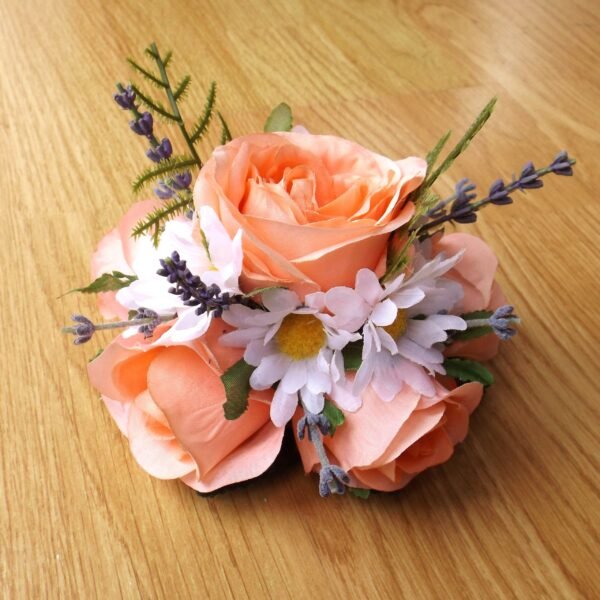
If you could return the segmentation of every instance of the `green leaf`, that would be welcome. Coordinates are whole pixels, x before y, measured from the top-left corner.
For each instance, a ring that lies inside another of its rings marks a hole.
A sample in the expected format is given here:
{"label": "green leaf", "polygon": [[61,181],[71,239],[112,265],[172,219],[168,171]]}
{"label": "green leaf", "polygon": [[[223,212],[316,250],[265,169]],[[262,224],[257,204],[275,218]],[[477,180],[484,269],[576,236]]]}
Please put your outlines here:
{"label": "green leaf", "polygon": [[336,430],[339,426],[343,425],[345,418],[343,412],[339,409],[329,400],[325,400],[324,408],[322,413],[328,420],[330,424],[330,435],[333,436]]}
{"label": "green leaf", "polygon": [[387,268],[385,273],[381,279],[382,283],[388,281],[401,272],[406,266],[409,260],[409,255],[408,253],[410,248],[416,239],[417,235],[417,231],[414,231],[409,233],[407,238],[400,250],[396,253],[389,250],[387,260]]}
{"label": "green leaf", "polygon": [[427,168],[429,172],[437,160],[443,148],[451,135],[451,131],[448,131],[437,143],[433,149],[426,155]]}
{"label": "green leaf", "polygon": [[481,112],[473,123],[437,169],[427,177],[424,185],[429,188],[437,179],[441,175],[449,168],[457,157],[464,152],[472,140],[479,132],[485,124],[493,112],[497,100],[494,96]]}
{"label": "green leaf", "polygon": [[213,115],[213,111],[216,101],[216,83],[214,80],[210,86],[209,91],[207,96],[203,113],[196,124],[190,136],[191,143],[196,143],[204,134],[207,130]]}
{"label": "green leaf", "polygon": [[184,195],[182,191],[182,195],[170,200],[162,202],[161,205],[151,212],[138,222],[132,230],[132,236],[136,238],[151,232],[154,245],[158,246],[159,239],[164,227],[165,223],[179,215],[184,214],[189,210],[193,208],[193,199],[190,191]]}
{"label": "green leaf", "polygon": [[169,51],[167,51],[163,59],[163,63],[165,68],[167,68],[170,63],[172,59],[173,53],[170,49]]}
{"label": "green leaf", "polygon": [[232,136],[230,131],[221,113],[219,111],[217,114],[222,126],[222,132],[220,142],[221,146],[225,144],[232,140]]}
{"label": "green leaf", "polygon": [[118,271],[113,271],[110,273],[104,273],[87,286],[71,290],[67,293],[81,292],[79,293],[98,293],[118,290],[128,286],[138,278],[134,275],[128,275]]}
{"label": "green leaf", "polygon": [[154,111],[166,119],[170,121],[178,121],[177,117],[169,112],[161,103],[143,93],[140,88],[136,86],[132,83],[130,83],[132,89],[136,94],[138,98],[145,106]]}
{"label": "green leaf", "polygon": [[234,420],[240,417],[244,413],[247,408],[250,389],[250,377],[255,368],[244,361],[244,359],[241,359],[230,367],[221,377],[225,389],[226,397],[226,401],[223,406],[224,410],[224,415],[227,420]]}
{"label": "green leaf", "polygon": [[370,489],[359,488],[347,487],[348,491],[353,495],[361,499],[365,500],[369,498],[371,491]]}
{"label": "green leaf", "polygon": [[[452,341],[464,341],[479,338],[494,332],[490,326],[485,326],[471,327],[464,331],[457,331],[452,336]],[[488,319],[493,313],[493,311],[487,310],[480,310],[462,314],[461,317],[467,321],[471,320]]]}
{"label": "green leaf", "polygon": [[357,371],[362,363],[362,356],[363,344],[360,342],[349,342],[342,351],[344,362],[344,367],[346,371]]}
{"label": "green leaf", "polygon": [[478,338],[493,333],[493,329],[489,326],[482,326],[478,327],[473,327],[468,329],[464,331],[458,331],[452,335],[452,341],[465,341]]}
{"label": "green leaf", "polygon": [[483,319],[487,319],[491,317],[494,311],[488,310],[479,310],[477,311],[473,311],[466,313],[461,314],[461,317],[465,320]]}
{"label": "green leaf", "polygon": [[494,378],[488,369],[480,363],[474,360],[458,358],[447,358],[443,365],[448,376],[463,382],[479,382],[487,386],[493,384]]}
{"label": "green leaf", "polygon": [[173,174],[181,172],[191,167],[197,166],[197,162],[194,158],[187,156],[181,156],[163,160],[157,167],[151,167],[142,172],[132,184],[133,190],[136,194],[138,192],[151,182],[163,177],[168,174]]}
{"label": "green leaf", "polygon": [[139,73],[143,76],[151,83],[157,86],[162,88],[166,87],[164,83],[154,75],[147,70],[132,59],[127,57],[127,62]]}
{"label": "green leaf", "polygon": [[189,88],[191,81],[191,76],[186,75],[177,86],[173,94],[174,98],[176,101],[185,96]]}
{"label": "green leaf", "polygon": [[264,132],[270,132],[289,131],[292,129],[293,121],[292,112],[290,106],[285,103],[281,103],[273,109],[264,126]]}

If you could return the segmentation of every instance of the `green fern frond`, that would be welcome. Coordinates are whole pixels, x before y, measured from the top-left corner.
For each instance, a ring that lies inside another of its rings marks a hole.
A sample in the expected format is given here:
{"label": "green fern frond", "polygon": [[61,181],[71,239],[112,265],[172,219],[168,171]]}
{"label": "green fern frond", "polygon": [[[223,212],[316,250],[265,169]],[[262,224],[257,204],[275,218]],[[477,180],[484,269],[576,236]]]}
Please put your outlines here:
{"label": "green fern frond", "polygon": [[143,93],[138,87],[131,83],[131,87],[136,94],[138,98],[145,106],[154,111],[159,115],[170,121],[178,122],[178,119],[172,114],[168,111],[166,107],[159,102]]}
{"label": "green fern frond", "polygon": [[134,182],[132,186],[135,193],[139,192],[145,185],[162,177],[168,174],[180,172],[197,165],[197,161],[191,156],[183,156],[173,157],[160,163],[157,166],[151,167],[142,172]]}
{"label": "green fern frond", "polygon": [[214,80],[210,86],[205,105],[203,113],[193,130],[190,139],[192,143],[197,142],[207,130],[211,120],[216,100],[216,83]]}
{"label": "green fern frond", "polygon": [[217,112],[218,117],[221,123],[222,129],[220,144],[223,145],[232,140],[232,136],[230,131],[221,113]]}
{"label": "green fern frond", "polygon": [[163,59],[163,61],[165,68],[168,67],[173,55],[173,52],[169,50],[170,51],[167,51]]}
{"label": "green fern frond", "polygon": [[133,68],[143,76],[150,82],[155,85],[162,88],[166,87],[162,81],[147,70],[132,59],[127,57],[127,61],[131,66]]}
{"label": "green fern frond", "polygon": [[132,231],[132,237],[139,237],[150,232],[154,245],[157,246],[161,235],[167,222],[193,208],[193,198],[190,191],[186,194],[164,202],[156,209],[150,213],[136,224]]}
{"label": "green fern frond", "polygon": [[187,93],[192,78],[188,75],[186,75],[177,86],[173,94],[176,101],[184,98]]}

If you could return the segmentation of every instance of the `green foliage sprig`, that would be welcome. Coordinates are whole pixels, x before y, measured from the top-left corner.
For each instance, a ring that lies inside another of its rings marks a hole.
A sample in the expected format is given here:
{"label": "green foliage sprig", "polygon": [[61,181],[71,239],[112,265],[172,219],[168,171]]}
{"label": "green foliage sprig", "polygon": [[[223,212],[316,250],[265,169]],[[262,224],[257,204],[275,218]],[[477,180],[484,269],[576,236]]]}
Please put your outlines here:
{"label": "green foliage sprig", "polygon": [[168,221],[193,209],[193,198],[191,193],[188,189],[185,193],[181,193],[174,198],[163,202],[161,205],[147,215],[135,225],[132,231],[133,237],[138,237],[150,233],[154,245],[158,246],[159,241],[165,225]]}
{"label": "green foliage sprig", "polygon": [[85,293],[97,293],[111,291],[116,291],[130,285],[133,281],[137,280],[137,276],[125,274],[116,270],[109,273],[104,273],[97,278],[87,286],[76,288],[67,292],[67,294],[76,292]]}
{"label": "green foliage sprig", "polygon": [[[388,281],[394,277],[406,266],[408,250],[417,238],[413,231],[415,226],[438,201],[439,197],[431,191],[431,187],[439,177],[449,169],[457,158],[464,152],[471,142],[481,130],[491,116],[498,98],[494,97],[486,105],[465,133],[437,168],[433,168],[450,137],[451,131],[443,135],[426,157],[427,167],[425,179],[421,185],[408,196],[408,201],[413,203],[415,207],[414,215],[407,224],[392,234],[396,238],[403,240],[399,250],[390,252],[388,255],[386,272],[382,278],[383,282]],[[391,240],[390,248],[394,246]]]}
{"label": "green foliage sprig", "polygon": [[[216,114],[221,124],[221,145],[233,139],[230,130],[222,114],[216,110],[216,82],[211,82],[202,113],[193,122],[192,126],[188,126],[182,112],[182,105],[189,92],[192,79],[187,73],[174,85],[170,67],[172,60],[172,51],[161,54],[156,43],[152,42],[145,50],[145,57],[151,61],[151,66],[130,58],[126,60],[136,73],[157,92],[164,94],[164,100],[159,99],[155,92],[150,93],[137,83],[130,81],[130,86],[135,98],[152,114],[167,122],[177,126],[187,148],[186,153],[166,157],[143,171],[135,179],[132,185],[134,193],[139,193],[154,181],[161,180],[174,191],[174,196],[138,223],[133,230],[133,236],[143,235],[150,231],[156,245],[167,221],[193,208],[191,192],[172,185],[176,176],[188,170],[192,171],[202,169],[203,163],[196,146],[208,133],[211,122]],[[147,136],[152,148],[158,148],[159,142],[153,131]],[[137,122],[143,115],[133,102],[130,111]],[[126,91],[122,84],[118,84],[117,89],[122,94]]]}

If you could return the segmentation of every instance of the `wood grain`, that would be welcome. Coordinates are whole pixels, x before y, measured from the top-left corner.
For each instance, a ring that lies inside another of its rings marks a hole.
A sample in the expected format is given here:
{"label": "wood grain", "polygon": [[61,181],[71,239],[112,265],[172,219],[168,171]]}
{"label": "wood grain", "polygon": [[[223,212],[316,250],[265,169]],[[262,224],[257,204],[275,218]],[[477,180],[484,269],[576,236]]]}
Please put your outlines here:
{"label": "wood grain", "polygon": [[[600,28],[598,3],[593,0],[455,1],[208,2],[120,0],[4,0],[0,5],[0,123],[1,241],[3,258],[0,425],[1,429],[0,574],[3,598],[511,598],[598,598],[598,371],[599,319],[598,198],[592,180],[599,149]],[[58,294],[87,280],[91,249],[130,204],[129,181],[144,162],[142,142],[127,131],[125,117],[110,101],[113,81],[130,76],[122,58],[139,52],[153,39],[176,50],[176,66],[196,79],[188,104],[200,109],[205,86],[214,78],[220,83],[221,105],[235,134],[259,129],[270,108],[284,99],[294,106],[296,119],[316,132],[335,132],[393,157],[425,153],[448,127],[460,133],[492,94],[500,97],[498,112],[467,154],[439,186],[442,192],[464,175],[486,185],[499,175],[509,176],[527,160],[542,164],[565,146],[579,161],[575,179],[555,178],[511,207],[487,210],[472,230],[492,244],[502,264],[499,279],[524,321],[519,337],[504,346],[492,367],[498,381],[473,418],[470,436],[450,462],[423,475],[399,495],[320,500],[314,479],[305,477],[298,466],[246,488],[201,500],[180,483],[153,480],[135,465],[127,446],[86,380],[85,365],[93,349],[76,349],[58,331],[72,311],[93,312],[92,299]]]}

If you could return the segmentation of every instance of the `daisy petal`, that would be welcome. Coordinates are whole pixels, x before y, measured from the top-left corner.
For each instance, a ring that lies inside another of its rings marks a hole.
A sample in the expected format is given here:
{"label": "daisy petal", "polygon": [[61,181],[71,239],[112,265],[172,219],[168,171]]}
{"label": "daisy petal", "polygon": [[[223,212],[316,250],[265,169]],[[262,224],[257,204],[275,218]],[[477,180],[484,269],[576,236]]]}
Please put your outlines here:
{"label": "daisy petal", "polygon": [[390,296],[390,298],[399,309],[403,309],[411,307],[417,304],[423,300],[425,296],[425,292],[419,287],[408,287]]}
{"label": "daisy petal", "polygon": [[360,269],[356,275],[355,288],[358,293],[366,302],[372,306],[376,304],[381,298],[383,291],[376,274],[369,269]]}
{"label": "daisy petal", "polygon": [[318,414],[322,412],[324,407],[324,397],[322,393],[313,393],[305,387],[301,391],[301,398],[304,405],[308,411],[314,414]]}
{"label": "daisy petal", "polygon": [[441,352],[432,348],[428,349],[423,348],[414,342],[404,337],[397,342],[398,353],[409,360],[416,363],[433,369],[432,364],[443,362],[443,356]]}
{"label": "daisy petal", "polygon": [[429,316],[427,320],[432,321],[441,328],[445,330],[454,330],[463,331],[467,329],[467,324],[465,320],[460,317],[453,315],[443,315],[439,314]]}
{"label": "daisy petal", "polygon": [[406,336],[417,344],[425,348],[429,348],[435,344],[446,340],[448,335],[444,329],[440,327],[429,317],[427,319],[421,320],[409,320],[406,332]]}
{"label": "daisy petal", "polygon": [[290,358],[289,367],[281,379],[280,385],[285,393],[292,394],[298,392],[302,387],[306,385],[308,376],[307,367],[307,362],[302,360],[298,361],[292,361]]}
{"label": "daisy petal", "polygon": [[370,317],[371,321],[376,325],[382,327],[392,324],[396,318],[398,313],[398,309],[393,301],[388,298],[376,305]]}
{"label": "daisy petal", "polygon": [[301,303],[298,296],[293,291],[286,289],[276,289],[263,292],[262,297],[263,306],[273,313],[289,313],[295,310]]}
{"label": "daisy petal", "polygon": [[271,403],[270,412],[270,416],[273,423],[278,427],[283,427],[293,416],[298,403],[298,398],[297,393],[292,394],[288,394],[283,391],[281,386],[278,386]]}
{"label": "daisy petal", "polygon": [[250,384],[253,389],[258,390],[262,390],[270,388],[273,384],[283,378],[292,363],[291,359],[281,354],[272,354],[262,359],[259,365],[253,372],[250,378]]}
{"label": "daisy petal", "polygon": [[419,393],[429,397],[434,396],[436,392],[435,385],[435,379],[426,373],[424,369],[406,360],[399,359],[398,364],[398,368],[404,381],[412,388]]}

